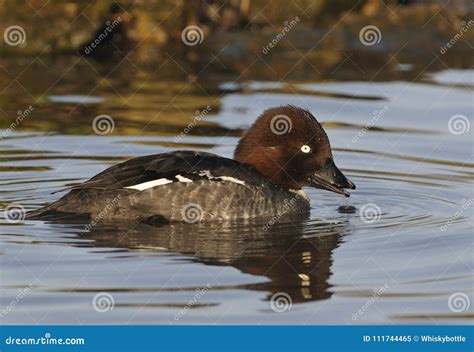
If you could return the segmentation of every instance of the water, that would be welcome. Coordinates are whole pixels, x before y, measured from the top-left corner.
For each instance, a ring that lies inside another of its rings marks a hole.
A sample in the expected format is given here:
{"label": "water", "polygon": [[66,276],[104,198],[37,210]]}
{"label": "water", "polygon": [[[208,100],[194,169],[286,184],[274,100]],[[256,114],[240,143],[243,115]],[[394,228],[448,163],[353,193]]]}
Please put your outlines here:
{"label": "water", "polygon": [[[336,163],[357,186],[349,200],[330,192],[308,189],[312,209],[310,218],[266,227],[264,223],[246,224],[176,224],[158,227],[142,224],[85,228],[85,224],[49,223],[6,218],[6,212],[0,220],[2,321],[11,324],[138,324],[142,323],[183,324],[282,324],[369,324],[418,323],[463,324],[473,319],[472,300],[473,151],[472,126],[473,109],[472,70],[430,72],[410,80],[367,82],[362,75],[358,81],[332,82],[238,82],[217,76],[198,84],[169,77],[149,78],[91,73],[85,64],[68,71],[32,72],[23,84],[29,95],[14,83],[2,98],[6,129],[16,111],[33,108],[15,129],[2,132],[4,137],[0,144],[0,206],[6,210],[18,205],[30,211],[60,197],[65,186],[81,182],[109,166],[132,157],[186,148],[207,151],[230,157],[240,135],[265,108],[288,103],[309,108],[324,125],[333,146]],[[101,113],[112,116],[115,126],[111,133],[96,135],[91,126],[93,118]],[[210,113],[183,137],[179,137],[198,111],[210,106]],[[62,81],[53,85],[62,74]]]}

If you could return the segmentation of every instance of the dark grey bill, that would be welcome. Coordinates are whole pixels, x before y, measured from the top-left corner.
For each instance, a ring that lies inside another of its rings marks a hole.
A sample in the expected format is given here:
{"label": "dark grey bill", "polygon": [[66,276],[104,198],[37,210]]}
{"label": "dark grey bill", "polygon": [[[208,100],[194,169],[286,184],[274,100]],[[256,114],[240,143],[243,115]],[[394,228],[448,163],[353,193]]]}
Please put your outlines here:
{"label": "dark grey bill", "polygon": [[341,171],[337,168],[332,159],[329,159],[324,166],[320,170],[309,177],[310,186],[313,187],[323,189],[337,193],[342,194],[349,198],[350,194],[343,189],[355,189],[356,187],[351,181],[347,179]]}

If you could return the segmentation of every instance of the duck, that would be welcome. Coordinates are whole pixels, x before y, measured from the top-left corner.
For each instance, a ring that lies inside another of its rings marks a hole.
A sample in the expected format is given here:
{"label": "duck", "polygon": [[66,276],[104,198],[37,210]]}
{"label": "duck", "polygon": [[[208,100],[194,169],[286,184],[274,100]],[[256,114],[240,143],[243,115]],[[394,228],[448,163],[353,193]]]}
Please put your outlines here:
{"label": "duck", "polygon": [[310,211],[310,200],[302,188],[311,187],[329,191],[348,197],[347,189],[355,190],[356,186],[339,170],[334,161],[328,136],[319,122],[308,110],[290,105],[270,108],[264,111],[244,134],[236,146],[233,159],[201,151],[181,150],[139,157],[117,164],[94,176],[85,182],[72,186],[65,195],[58,200],[28,214],[28,219],[49,220],[57,218],[79,217],[88,219],[92,224],[121,221],[168,222],[180,222],[193,223],[210,221],[267,218],[273,219],[306,214]]}

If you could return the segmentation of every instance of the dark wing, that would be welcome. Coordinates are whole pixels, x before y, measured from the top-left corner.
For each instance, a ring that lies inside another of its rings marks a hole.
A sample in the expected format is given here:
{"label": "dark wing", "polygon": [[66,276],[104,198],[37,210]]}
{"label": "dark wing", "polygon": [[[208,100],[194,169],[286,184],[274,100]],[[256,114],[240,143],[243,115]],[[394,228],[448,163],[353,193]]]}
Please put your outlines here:
{"label": "dark wing", "polygon": [[166,178],[174,181],[178,181],[174,176],[179,175],[194,180],[205,178],[205,171],[209,171],[212,176],[225,176],[232,177],[250,184],[260,184],[262,180],[254,170],[234,160],[222,157],[211,153],[188,151],[177,151],[174,152],[158,154],[135,158],[113,166],[100,173],[81,184],[73,186],[72,189],[120,189],[150,181]]}

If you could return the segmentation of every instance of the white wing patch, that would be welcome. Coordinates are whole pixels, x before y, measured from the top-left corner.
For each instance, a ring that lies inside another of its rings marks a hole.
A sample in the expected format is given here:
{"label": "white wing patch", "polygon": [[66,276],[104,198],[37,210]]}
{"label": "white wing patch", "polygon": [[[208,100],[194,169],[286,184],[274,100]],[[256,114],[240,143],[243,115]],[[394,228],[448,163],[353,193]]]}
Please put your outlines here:
{"label": "white wing patch", "polygon": [[227,176],[212,176],[209,170],[203,170],[205,171],[200,171],[199,174],[201,176],[205,176],[210,179],[217,179],[219,180],[233,182],[239,184],[245,185],[245,182],[241,180],[237,179],[233,177]]}
{"label": "white wing patch", "polygon": [[[154,180],[146,182],[131,186],[124,187],[128,189],[133,189],[141,191],[151,188],[168,184],[175,181],[165,178]],[[210,180],[218,180],[227,181],[243,185],[245,185],[245,182],[236,178],[228,176],[212,176],[209,170],[204,170],[206,171],[202,171],[197,175],[206,177]],[[175,177],[179,182],[188,183],[194,182],[190,179],[181,175],[176,175]]]}
{"label": "white wing patch", "polygon": [[187,183],[192,182],[194,181],[190,179],[182,176],[180,175],[176,175],[175,178],[180,182],[185,182]]}
{"label": "white wing patch", "polygon": [[241,180],[237,179],[233,177],[225,176],[214,177],[220,179],[224,181],[228,181],[233,182],[239,184],[245,185],[245,182]]}
{"label": "white wing patch", "polygon": [[209,178],[212,178],[212,175],[211,175],[209,170],[203,170],[205,171],[201,171],[197,174],[200,176],[205,176]]}
{"label": "white wing patch", "polygon": [[129,189],[133,189],[141,191],[146,189],[151,188],[158,186],[164,185],[170,183],[174,182],[173,181],[165,178],[160,178],[162,179],[159,179],[142,183],[136,185],[125,187],[125,188]]}

